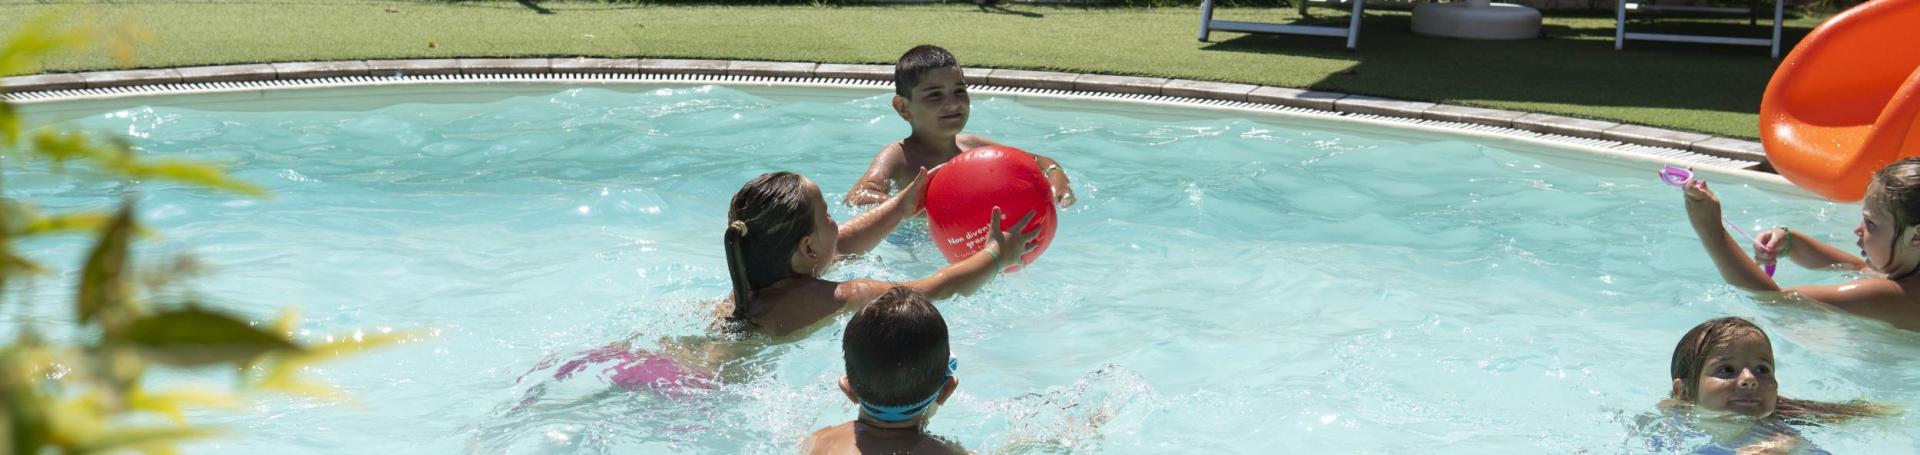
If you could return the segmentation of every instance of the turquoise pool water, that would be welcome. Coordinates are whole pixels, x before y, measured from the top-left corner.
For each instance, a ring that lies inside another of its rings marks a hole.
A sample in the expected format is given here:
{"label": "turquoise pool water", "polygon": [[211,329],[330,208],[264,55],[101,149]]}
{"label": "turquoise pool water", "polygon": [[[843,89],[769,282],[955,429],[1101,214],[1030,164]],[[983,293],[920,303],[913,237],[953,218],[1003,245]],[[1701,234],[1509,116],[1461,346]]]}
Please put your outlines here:
{"label": "turquoise pool water", "polygon": [[[1053,248],[1038,263],[969,297],[939,303],[951,326],[962,386],[930,429],[984,453],[1609,453],[1650,451],[1648,433],[1635,428],[1667,391],[1667,357],[1683,331],[1708,318],[1734,314],[1756,320],[1773,335],[1784,395],[1819,400],[1866,398],[1915,409],[1920,400],[1920,337],[1818,310],[1759,305],[1721,283],[1682,215],[1681,196],[1643,170],[1515,144],[1238,113],[977,95],[969,130],[1060,159],[1074,178],[1082,202],[1064,212]],[[614,391],[593,370],[561,381],[540,365],[633,336],[646,348],[662,337],[701,334],[709,303],[729,291],[720,247],[726,200],[759,172],[790,169],[812,177],[837,201],[879,147],[906,132],[880,91],[720,86],[439,86],[333,89],[157,100],[137,107],[35,106],[32,111],[70,126],[129,134],[145,152],[230,162],[239,177],[269,187],[277,197],[259,202],[164,183],[108,184],[9,165],[8,191],[54,209],[105,207],[131,192],[161,236],[139,250],[147,261],[189,251],[215,268],[192,288],[220,305],[264,321],[288,304],[302,307],[308,335],[394,328],[421,329],[433,338],[322,366],[310,374],[353,394],[352,404],[270,396],[238,412],[195,412],[195,420],[235,429],[228,437],[187,447],[195,453],[789,453],[804,435],[855,413],[831,384],[842,373],[837,327],[760,355],[752,379],[683,399]],[[1847,245],[1858,209],[1727,182],[1716,182],[1731,219],[1749,228],[1784,224]],[[21,292],[35,305],[0,308],[1,330],[61,322],[81,244],[69,239],[28,244],[31,255],[64,268]],[[1905,417],[1840,427],[1803,429],[1808,439],[1835,453],[1920,452],[1920,429]],[[922,277],[945,262],[911,225],[869,257],[837,268],[832,277]],[[1792,283],[1839,282],[1847,276],[1785,268],[1781,277]],[[200,371],[162,379],[222,383],[230,373]]]}

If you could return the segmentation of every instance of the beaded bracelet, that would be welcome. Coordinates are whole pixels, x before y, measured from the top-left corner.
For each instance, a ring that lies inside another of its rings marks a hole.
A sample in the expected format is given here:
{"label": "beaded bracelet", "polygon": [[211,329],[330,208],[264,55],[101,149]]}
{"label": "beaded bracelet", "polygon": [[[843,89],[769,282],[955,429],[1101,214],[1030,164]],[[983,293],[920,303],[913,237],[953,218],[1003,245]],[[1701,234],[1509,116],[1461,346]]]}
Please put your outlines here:
{"label": "beaded bracelet", "polygon": [[1786,257],[1791,250],[1793,243],[1793,236],[1791,230],[1785,227],[1781,227],[1784,237],[1779,251],[1776,256],[1779,257]]}

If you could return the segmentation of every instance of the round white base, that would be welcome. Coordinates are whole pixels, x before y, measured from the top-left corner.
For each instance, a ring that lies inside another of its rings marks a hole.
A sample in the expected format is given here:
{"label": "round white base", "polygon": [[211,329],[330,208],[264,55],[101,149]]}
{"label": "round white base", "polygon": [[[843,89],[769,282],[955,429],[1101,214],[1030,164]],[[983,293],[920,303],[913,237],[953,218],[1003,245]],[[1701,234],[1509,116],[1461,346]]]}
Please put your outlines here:
{"label": "round white base", "polygon": [[1414,8],[1412,16],[1412,27],[1414,32],[1425,35],[1482,40],[1508,40],[1531,39],[1539,37],[1542,17],[1539,11],[1525,6],[1510,4],[1493,4],[1483,7],[1472,7],[1465,3],[1422,3]]}

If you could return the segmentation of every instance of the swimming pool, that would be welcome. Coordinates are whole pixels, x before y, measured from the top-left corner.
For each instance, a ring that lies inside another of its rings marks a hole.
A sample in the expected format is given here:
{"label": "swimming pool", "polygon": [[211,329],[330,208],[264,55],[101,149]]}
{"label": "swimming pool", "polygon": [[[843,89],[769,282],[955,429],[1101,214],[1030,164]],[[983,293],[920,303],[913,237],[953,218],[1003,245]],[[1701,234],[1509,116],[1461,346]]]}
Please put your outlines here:
{"label": "swimming pool", "polygon": [[[1712,316],[1745,315],[1772,332],[1785,396],[1822,400],[1867,399],[1916,408],[1920,337],[1818,310],[1760,306],[1721,283],[1684,219],[1679,195],[1641,168],[1517,142],[1248,113],[1006,96],[976,96],[969,130],[1058,158],[1074,177],[1081,202],[1061,214],[1061,230],[1044,259],[970,297],[943,302],[963,383],[930,428],[979,451],[1138,453],[1610,453],[1648,450],[1634,422],[1665,395],[1667,356],[1684,330]],[[270,188],[277,198],[258,202],[155,182],[134,192],[148,224],[165,235],[141,249],[146,260],[191,251],[216,270],[194,288],[220,305],[265,321],[284,305],[298,305],[312,334],[390,327],[428,329],[433,339],[321,366],[312,376],[347,389],[354,404],[275,397],[235,413],[199,412],[195,421],[235,428],[231,436],[186,447],[193,453],[788,453],[805,434],[854,415],[832,384],[841,373],[837,327],[762,355],[753,379],[688,399],[616,392],[586,373],[562,381],[535,365],[638,335],[642,344],[704,330],[707,303],[729,291],[719,244],[727,198],[747,179],[770,170],[798,170],[837,200],[879,147],[905,133],[882,91],[694,84],[565,86],[521,84],[321,89],[30,107],[37,116],[131,136],[147,152],[232,162],[237,176]],[[1784,224],[1847,245],[1858,209],[1728,180],[1717,184],[1730,220],[1752,227]],[[866,259],[842,266],[828,277],[917,278],[944,264],[940,254],[909,226]],[[9,176],[9,190],[54,209],[106,207],[130,187],[28,171]],[[1905,417],[1806,433],[1834,453],[1909,453],[1920,449],[1920,433]],[[70,238],[24,245],[49,264],[78,264],[82,245]],[[57,305],[0,308],[4,331],[24,320],[64,321]],[[71,266],[23,291],[39,303],[68,298]],[[1837,282],[1846,277],[1787,268],[1786,282]],[[220,382],[231,374],[204,371],[165,379]]]}

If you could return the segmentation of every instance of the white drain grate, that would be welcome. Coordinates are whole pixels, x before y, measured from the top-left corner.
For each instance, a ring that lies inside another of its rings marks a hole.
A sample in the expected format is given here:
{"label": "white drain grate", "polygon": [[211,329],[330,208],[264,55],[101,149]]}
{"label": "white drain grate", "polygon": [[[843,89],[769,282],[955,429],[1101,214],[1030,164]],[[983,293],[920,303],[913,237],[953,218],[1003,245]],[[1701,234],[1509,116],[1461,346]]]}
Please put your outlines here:
{"label": "white drain grate", "polygon": [[[279,89],[482,82],[576,83],[582,82],[754,84],[891,89],[891,81],[838,78],[806,78],[727,75],[671,74],[541,73],[537,74],[491,74],[362,76],[288,80],[172,84],[0,94],[7,101],[18,103],[38,103],[101,98]],[[1756,161],[1732,159],[1684,150],[1624,143],[1616,141],[1542,133],[1506,127],[1456,122],[1332,111],[1274,104],[1152,95],[1110,93],[994,86],[976,86],[975,93],[993,95],[1034,96],[1108,100],[1161,105],[1245,110],[1280,113],[1311,118],[1352,119],[1427,127],[1604,149],[1613,152],[1680,164],[1751,171],[1761,163]]]}

